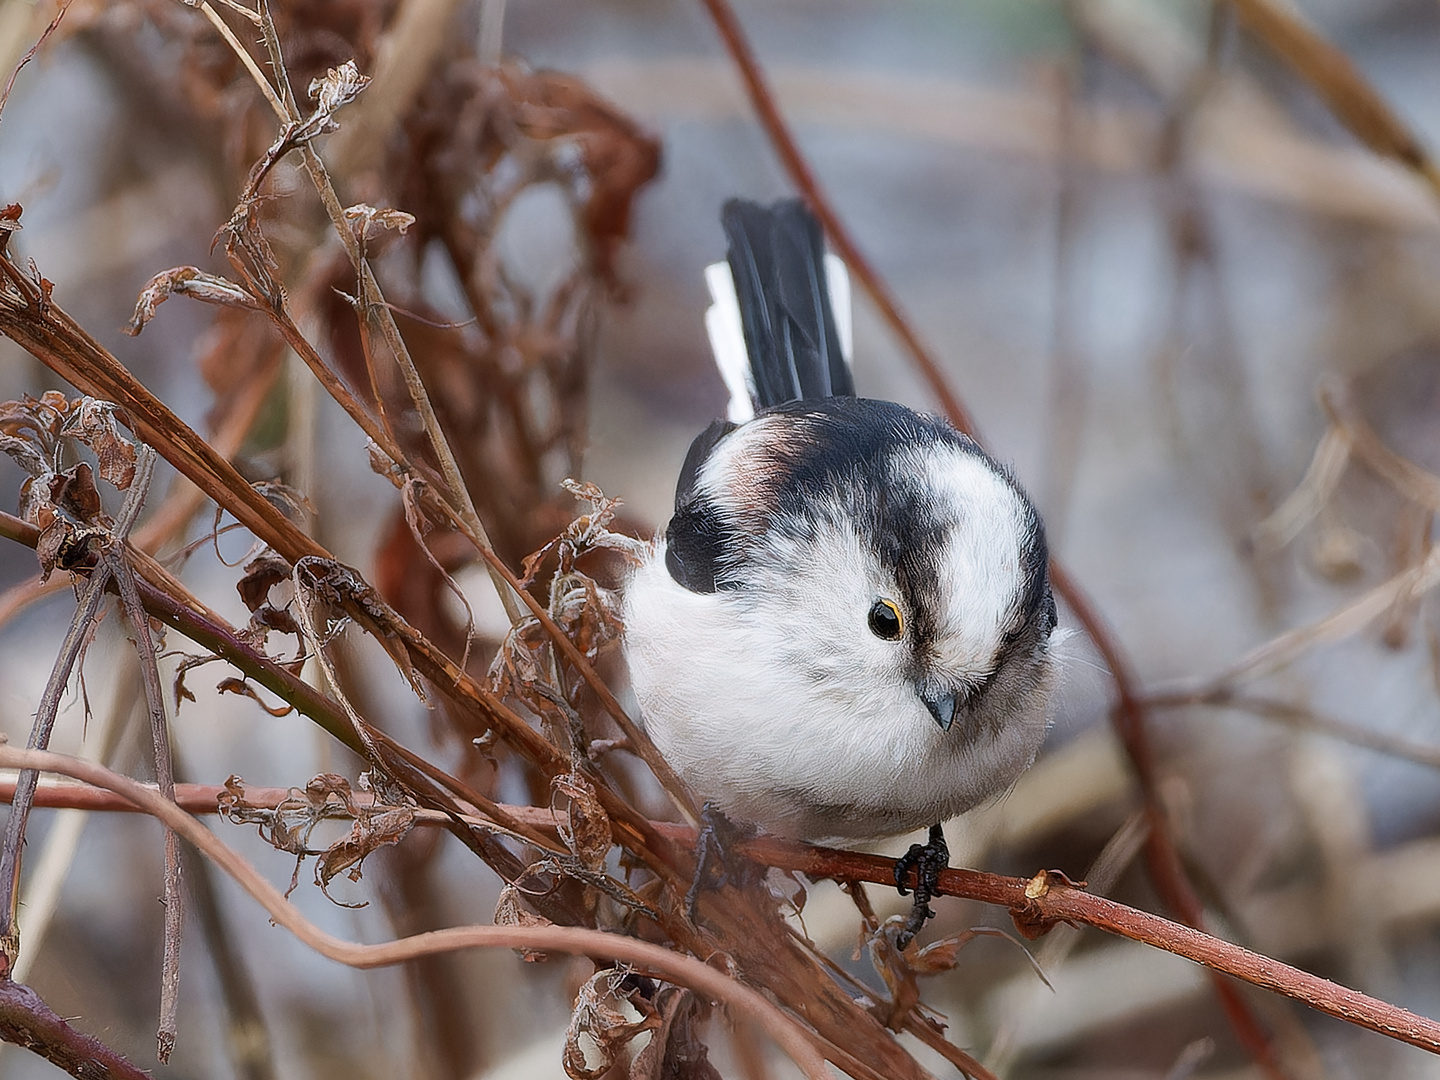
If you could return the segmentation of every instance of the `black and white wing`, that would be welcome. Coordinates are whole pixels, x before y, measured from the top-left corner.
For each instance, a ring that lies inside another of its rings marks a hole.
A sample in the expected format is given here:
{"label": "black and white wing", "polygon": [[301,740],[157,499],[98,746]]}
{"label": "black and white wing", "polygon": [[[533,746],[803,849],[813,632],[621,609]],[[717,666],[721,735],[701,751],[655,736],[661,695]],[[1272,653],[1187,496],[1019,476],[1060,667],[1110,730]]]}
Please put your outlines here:
{"label": "black and white wing", "polygon": [[731,395],[728,418],[737,423],[750,419],[756,411],[795,400],[855,395],[850,368],[851,346],[850,289],[844,262],[825,252],[820,225],[800,200],[786,200],[767,206],[739,199],[726,202],[721,219],[729,244],[727,261],[706,267],[706,278],[714,303],[706,314],[707,331],[717,364]]}
{"label": "black and white wing", "polygon": [[727,261],[706,267],[706,278],[714,303],[706,314],[706,325],[717,365],[731,395],[726,421],[716,421],[693,441],[677,484],[675,513],[667,529],[666,564],[672,578],[691,592],[715,592],[721,570],[740,553],[734,549],[738,538],[726,530],[718,507],[699,490],[700,473],[717,446],[739,425],[754,418],[758,411],[797,402],[840,397],[853,398],[849,280],[843,262],[826,251],[818,222],[799,200],[786,200],[767,206],[739,199],[726,202],[721,217],[729,245]]}

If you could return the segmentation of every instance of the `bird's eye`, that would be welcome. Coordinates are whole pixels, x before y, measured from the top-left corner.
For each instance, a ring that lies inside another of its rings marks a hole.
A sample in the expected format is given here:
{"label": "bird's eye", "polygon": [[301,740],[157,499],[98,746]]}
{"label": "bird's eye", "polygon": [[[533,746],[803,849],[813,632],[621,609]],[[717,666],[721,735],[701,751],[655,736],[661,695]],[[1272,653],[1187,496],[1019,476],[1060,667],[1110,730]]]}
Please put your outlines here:
{"label": "bird's eye", "polygon": [[876,599],[868,614],[868,626],[877,637],[891,641],[898,640],[903,634],[904,628],[903,619],[898,605],[889,599]]}

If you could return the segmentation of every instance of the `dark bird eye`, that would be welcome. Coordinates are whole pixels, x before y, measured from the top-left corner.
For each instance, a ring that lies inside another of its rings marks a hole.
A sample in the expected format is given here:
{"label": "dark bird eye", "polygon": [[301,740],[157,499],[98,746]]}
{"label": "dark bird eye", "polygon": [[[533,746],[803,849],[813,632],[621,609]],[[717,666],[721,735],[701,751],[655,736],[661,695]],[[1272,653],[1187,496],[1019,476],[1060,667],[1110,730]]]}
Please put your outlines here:
{"label": "dark bird eye", "polygon": [[893,601],[882,598],[876,600],[868,613],[868,626],[875,635],[886,640],[898,640],[903,634],[903,620],[899,607]]}

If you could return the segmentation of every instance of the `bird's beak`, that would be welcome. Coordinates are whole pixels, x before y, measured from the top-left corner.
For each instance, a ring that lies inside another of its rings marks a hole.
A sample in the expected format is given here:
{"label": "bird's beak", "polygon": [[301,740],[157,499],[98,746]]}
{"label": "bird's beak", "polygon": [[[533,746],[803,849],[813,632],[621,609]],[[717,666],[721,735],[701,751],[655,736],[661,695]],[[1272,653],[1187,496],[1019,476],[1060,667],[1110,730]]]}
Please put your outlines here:
{"label": "bird's beak", "polygon": [[948,731],[952,724],[957,706],[957,694],[952,691],[935,696],[922,693],[921,698],[934,719],[943,731]]}

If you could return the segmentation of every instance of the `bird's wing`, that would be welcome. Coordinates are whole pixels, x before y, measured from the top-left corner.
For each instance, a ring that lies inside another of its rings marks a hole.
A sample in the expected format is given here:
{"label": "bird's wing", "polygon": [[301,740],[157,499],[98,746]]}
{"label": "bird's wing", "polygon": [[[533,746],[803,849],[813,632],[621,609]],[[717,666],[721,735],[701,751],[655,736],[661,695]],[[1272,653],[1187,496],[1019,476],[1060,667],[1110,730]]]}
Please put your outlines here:
{"label": "bird's wing", "polygon": [[782,201],[768,207],[744,200],[730,200],[723,209],[722,221],[729,243],[728,262],[707,267],[706,276],[714,302],[705,319],[717,364],[731,394],[729,417],[735,423],[751,418],[755,411],[793,400],[855,395],[849,363],[851,337],[848,275],[841,261],[825,253],[819,224],[799,200]]}

